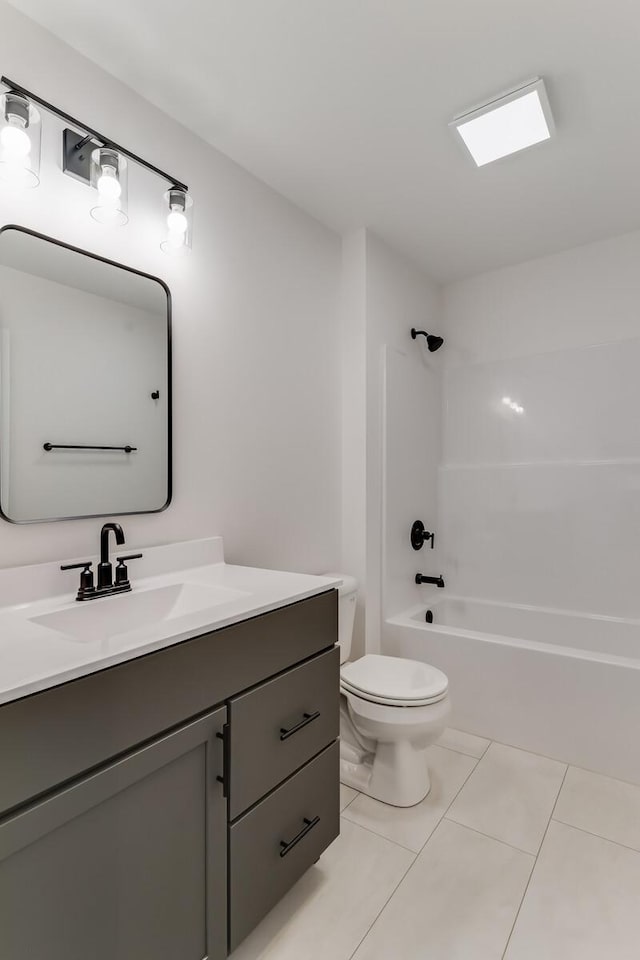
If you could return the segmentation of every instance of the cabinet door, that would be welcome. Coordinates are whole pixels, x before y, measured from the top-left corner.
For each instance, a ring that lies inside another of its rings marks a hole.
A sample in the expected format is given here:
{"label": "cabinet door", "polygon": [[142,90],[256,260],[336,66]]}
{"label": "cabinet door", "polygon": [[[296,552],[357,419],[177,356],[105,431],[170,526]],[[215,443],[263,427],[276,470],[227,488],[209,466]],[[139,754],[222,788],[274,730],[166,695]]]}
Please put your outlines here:
{"label": "cabinet door", "polygon": [[223,707],[155,741],[103,769],[0,822],[0,957],[4,960],[198,960],[226,957],[226,806],[217,777],[222,774],[222,741],[215,736],[222,731],[227,709]]}

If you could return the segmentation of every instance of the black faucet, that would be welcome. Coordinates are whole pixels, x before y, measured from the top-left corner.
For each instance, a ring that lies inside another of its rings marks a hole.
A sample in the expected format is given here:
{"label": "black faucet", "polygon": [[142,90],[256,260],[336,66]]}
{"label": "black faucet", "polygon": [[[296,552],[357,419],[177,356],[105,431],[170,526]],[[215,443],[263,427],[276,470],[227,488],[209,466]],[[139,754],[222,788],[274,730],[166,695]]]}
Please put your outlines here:
{"label": "black faucet", "polygon": [[123,545],[125,541],[123,530],[119,524],[112,522],[103,525],[100,536],[100,561],[98,565],[97,586],[94,587],[94,581],[91,561],[61,566],[61,570],[82,569],[80,585],[76,599],[80,601],[88,600],[112,594],[127,592],[131,590],[126,563],[128,561],[141,558],[142,553],[117,557],[118,563],[115,573],[115,584],[113,577],[113,569],[109,557],[109,534],[113,531],[117,545]]}
{"label": "black faucet", "polygon": [[103,525],[100,536],[100,562],[97,569],[97,589],[102,590],[112,587],[113,583],[113,576],[112,565],[109,561],[109,533],[112,531],[114,533],[117,545],[122,545],[126,542],[121,525],[111,522]]}
{"label": "black faucet", "polygon": [[437,577],[425,576],[419,573],[415,577],[415,582],[417,585],[426,584],[433,584],[440,588],[445,588],[445,583],[442,575]]}

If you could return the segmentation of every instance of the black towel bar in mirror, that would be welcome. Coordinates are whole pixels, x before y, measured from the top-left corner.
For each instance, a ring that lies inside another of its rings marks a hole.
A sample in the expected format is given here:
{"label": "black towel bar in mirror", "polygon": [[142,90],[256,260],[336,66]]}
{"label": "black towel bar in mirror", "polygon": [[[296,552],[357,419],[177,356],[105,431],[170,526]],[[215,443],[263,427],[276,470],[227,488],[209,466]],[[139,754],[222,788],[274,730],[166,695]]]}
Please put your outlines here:
{"label": "black towel bar in mirror", "polygon": [[92,450],[115,451],[122,451],[128,454],[137,451],[138,448],[130,445],[116,446],[97,445],[77,444],[53,444],[46,441],[43,445],[43,449],[48,452],[56,449],[71,450]]}

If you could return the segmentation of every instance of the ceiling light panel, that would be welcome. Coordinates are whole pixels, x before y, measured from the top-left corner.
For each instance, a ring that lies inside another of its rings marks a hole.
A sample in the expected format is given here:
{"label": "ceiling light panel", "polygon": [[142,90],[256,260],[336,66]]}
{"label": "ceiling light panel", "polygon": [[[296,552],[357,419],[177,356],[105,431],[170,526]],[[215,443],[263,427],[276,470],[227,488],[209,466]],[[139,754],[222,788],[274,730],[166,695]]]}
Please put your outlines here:
{"label": "ceiling light panel", "polygon": [[456,129],[477,165],[482,166],[551,138],[554,130],[553,120],[543,80],[537,79],[512,92],[470,112],[456,118],[450,125]]}

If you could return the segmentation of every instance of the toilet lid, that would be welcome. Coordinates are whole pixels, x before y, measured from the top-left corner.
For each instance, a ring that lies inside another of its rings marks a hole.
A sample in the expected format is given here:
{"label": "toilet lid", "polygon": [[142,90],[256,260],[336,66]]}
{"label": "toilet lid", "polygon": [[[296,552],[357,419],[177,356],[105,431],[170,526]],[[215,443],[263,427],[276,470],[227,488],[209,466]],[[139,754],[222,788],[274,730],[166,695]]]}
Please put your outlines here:
{"label": "toilet lid", "polygon": [[443,698],[448,688],[448,680],[445,674],[436,668],[418,661],[378,655],[367,655],[357,660],[344,665],[341,670],[341,681],[344,687],[355,693],[389,702],[394,701],[398,703],[427,702]]}

